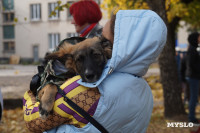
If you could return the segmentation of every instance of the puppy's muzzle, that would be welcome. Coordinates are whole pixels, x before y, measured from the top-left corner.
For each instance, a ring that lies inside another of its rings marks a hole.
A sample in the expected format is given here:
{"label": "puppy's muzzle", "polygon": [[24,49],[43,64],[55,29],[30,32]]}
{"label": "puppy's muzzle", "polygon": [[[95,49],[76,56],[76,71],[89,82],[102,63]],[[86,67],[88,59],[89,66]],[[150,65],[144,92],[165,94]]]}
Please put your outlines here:
{"label": "puppy's muzzle", "polygon": [[97,79],[97,75],[95,75],[93,71],[87,69],[85,72],[85,81],[91,83],[92,82],[96,82],[98,78]]}

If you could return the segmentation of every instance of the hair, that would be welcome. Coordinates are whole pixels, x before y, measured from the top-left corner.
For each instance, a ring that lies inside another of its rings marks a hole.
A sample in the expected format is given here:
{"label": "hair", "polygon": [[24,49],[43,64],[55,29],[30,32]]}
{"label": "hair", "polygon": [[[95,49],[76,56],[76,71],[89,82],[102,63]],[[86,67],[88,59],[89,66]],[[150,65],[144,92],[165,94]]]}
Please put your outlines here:
{"label": "hair", "polygon": [[190,44],[191,45],[195,47],[198,47],[198,41],[199,33],[198,32],[195,32],[191,33],[188,37],[188,41]]}
{"label": "hair", "polygon": [[115,25],[116,15],[112,14],[111,18],[110,22],[111,21],[110,25],[110,29],[113,37],[114,37],[114,31]]}
{"label": "hair", "polygon": [[81,0],[83,1],[79,1],[74,3],[70,6],[70,12],[72,15],[74,19],[75,23],[81,26],[85,24],[86,23],[97,23],[101,20],[102,16],[102,13],[98,4],[95,2],[91,0]]}

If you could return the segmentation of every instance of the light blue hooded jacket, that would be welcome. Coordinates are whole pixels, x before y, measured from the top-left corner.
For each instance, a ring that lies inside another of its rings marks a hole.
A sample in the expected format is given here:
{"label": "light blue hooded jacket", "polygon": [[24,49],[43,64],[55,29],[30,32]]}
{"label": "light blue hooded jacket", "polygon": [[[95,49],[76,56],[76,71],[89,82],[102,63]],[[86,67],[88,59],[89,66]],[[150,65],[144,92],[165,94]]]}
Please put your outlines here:
{"label": "light blue hooded jacket", "polygon": [[[167,32],[166,26],[162,20],[155,12],[148,10],[121,10],[116,14],[114,43],[113,45],[112,58],[108,62],[101,77],[97,82],[93,84],[89,83],[85,83],[80,80],[79,83],[85,86],[90,87],[94,87],[98,86],[101,96],[95,113],[93,117],[107,129],[111,133],[145,133],[150,120],[153,106],[153,99],[151,90],[149,86],[146,81],[142,78],[146,73],[151,63],[154,62],[162,50],[166,42]],[[71,125],[63,125],[57,128],[48,131],[48,133],[99,133],[98,129],[97,129],[89,122],[85,127],[81,128],[77,128]]]}

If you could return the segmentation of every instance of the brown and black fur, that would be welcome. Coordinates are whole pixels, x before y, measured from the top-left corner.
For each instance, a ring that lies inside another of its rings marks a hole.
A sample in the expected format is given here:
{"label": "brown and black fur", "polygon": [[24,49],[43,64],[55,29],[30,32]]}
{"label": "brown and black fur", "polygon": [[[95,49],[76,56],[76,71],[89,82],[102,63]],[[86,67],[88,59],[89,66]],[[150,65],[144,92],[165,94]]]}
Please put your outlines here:
{"label": "brown and black fur", "polygon": [[[47,55],[44,59],[56,59],[62,62],[66,65],[65,66],[70,72],[79,74],[84,82],[95,82],[99,79],[101,75],[105,65],[108,59],[110,59],[112,54],[112,45],[109,41],[102,37],[95,37],[93,38],[87,39],[74,45],[65,42],[64,44],[59,47],[58,51]],[[41,102],[39,112],[40,110],[40,115],[44,118],[48,116],[53,107],[57,90],[56,86],[51,84],[47,84],[39,93],[39,98]]]}
{"label": "brown and black fur", "polygon": [[112,45],[110,42],[103,38],[95,37],[96,38],[87,39],[75,45],[70,45],[72,44],[66,43],[67,44],[61,46],[57,52],[50,54],[45,58],[48,59],[56,59],[64,61],[66,68],[70,70],[70,71],[74,71],[81,76],[82,80],[85,82],[93,82],[97,81],[100,77],[102,73],[104,67],[107,61],[107,59],[111,58],[112,50]]}

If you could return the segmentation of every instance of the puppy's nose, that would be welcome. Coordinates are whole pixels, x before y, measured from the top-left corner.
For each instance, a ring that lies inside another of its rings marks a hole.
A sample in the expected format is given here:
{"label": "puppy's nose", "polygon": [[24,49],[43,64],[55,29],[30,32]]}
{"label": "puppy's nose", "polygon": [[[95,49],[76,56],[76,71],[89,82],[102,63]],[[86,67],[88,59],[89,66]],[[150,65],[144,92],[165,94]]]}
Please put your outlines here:
{"label": "puppy's nose", "polygon": [[85,76],[89,81],[90,79],[90,81],[94,79],[95,75],[92,71],[86,70],[85,72]]}

